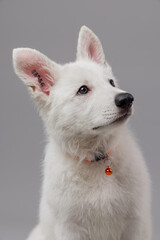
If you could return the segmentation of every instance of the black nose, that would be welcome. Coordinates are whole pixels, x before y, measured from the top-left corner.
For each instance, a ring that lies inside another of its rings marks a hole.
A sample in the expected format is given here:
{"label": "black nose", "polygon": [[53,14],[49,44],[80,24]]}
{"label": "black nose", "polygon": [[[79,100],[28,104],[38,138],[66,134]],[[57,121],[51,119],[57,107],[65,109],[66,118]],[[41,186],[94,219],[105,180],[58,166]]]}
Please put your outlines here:
{"label": "black nose", "polygon": [[131,107],[134,100],[134,98],[131,94],[127,93],[120,93],[122,94],[118,94],[115,99],[115,103],[117,107],[127,110]]}

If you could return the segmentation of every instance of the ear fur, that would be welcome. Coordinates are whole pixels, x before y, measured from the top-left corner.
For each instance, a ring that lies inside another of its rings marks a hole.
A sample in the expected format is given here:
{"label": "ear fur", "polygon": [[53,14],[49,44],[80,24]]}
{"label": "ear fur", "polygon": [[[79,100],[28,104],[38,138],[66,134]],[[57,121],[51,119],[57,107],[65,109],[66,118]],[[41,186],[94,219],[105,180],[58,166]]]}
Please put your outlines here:
{"label": "ear fur", "polygon": [[105,64],[105,57],[102,46],[99,39],[98,38],[90,29],[85,26],[82,26],[79,33],[78,43],[77,50],[77,59],[89,59],[94,61],[99,64]]}
{"label": "ear fur", "polygon": [[56,80],[56,72],[57,64],[53,63],[51,60],[41,53],[36,50],[28,48],[18,48],[13,50],[13,64],[15,72],[18,76],[27,86],[32,88],[33,92],[33,93],[37,93],[45,95],[49,95],[50,93],[51,88],[54,84]]}
{"label": "ear fur", "polygon": [[15,72],[22,81],[28,86],[31,93],[32,97],[36,99],[41,108],[42,107],[46,104],[47,104],[49,98],[50,92],[55,83],[57,79],[58,69],[58,65],[50,60],[50,59],[41,53],[36,50],[28,48],[17,48],[13,50],[13,64]]}

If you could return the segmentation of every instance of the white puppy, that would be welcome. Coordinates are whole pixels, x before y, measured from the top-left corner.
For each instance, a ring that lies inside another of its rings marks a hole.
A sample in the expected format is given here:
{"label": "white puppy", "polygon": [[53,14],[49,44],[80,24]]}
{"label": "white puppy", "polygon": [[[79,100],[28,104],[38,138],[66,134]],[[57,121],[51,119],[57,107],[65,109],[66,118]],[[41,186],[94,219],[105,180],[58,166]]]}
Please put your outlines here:
{"label": "white puppy", "polygon": [[150,180],[143,157],[132,135],[127,126],[127,120],[132,113],[133,96],[119,89],[118,85],[110,67],[106,61],[100,41],[91,30],[84,26],[80,29],[77,51],[77,58],[75,62],[63,65],[56,64],[38,51],[27,48],[13,49],[13,61],[15,72],[29,88],[31,94],[38,106],[45,125],[48,138],[44,163],[44,175],[40,208],[39,223],[30,236],[28,240],[151,240],[151,231]]}

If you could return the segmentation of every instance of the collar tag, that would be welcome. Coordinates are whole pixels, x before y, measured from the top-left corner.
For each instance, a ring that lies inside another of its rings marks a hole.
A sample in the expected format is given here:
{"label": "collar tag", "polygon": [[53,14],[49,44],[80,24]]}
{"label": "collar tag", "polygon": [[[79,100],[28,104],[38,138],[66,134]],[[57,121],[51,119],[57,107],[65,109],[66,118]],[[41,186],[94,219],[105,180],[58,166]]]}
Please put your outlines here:
{"label": "collar tag", "polygon": [[[102,160],[107,161],[105,160],[109,161],[108,160],[112,161],[109,159],[110,153],[110,151],[107,152],[103,154],[104,153],[102,153],[97,156],[96,154],[94,159],[92,159],[87,156],[85,156],[87,157],[83,159],[86,161],[93,162],[98,162],[96,161]],[[106,175],[111,175],[112,173],[112,168],[109,167],[109,164],[105,171]]]}

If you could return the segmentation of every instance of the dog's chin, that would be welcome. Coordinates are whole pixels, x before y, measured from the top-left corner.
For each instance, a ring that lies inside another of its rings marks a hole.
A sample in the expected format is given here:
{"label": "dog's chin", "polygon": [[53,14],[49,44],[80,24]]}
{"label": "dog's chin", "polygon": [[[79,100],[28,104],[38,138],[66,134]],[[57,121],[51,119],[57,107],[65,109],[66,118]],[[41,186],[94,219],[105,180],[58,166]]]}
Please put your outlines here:
{"label": "dog's chin", "polygon": [[104,128],[111,127],[111,126],[115,127],[120,125],[126,122],[127,122],[128,118],[132,115],[132,109],[130,109],[127,111],[118,113],[116,118],[114,118],[111,122],[102,124],[102,125],[97,126],[91,129],[94,130],[104,130]]}

